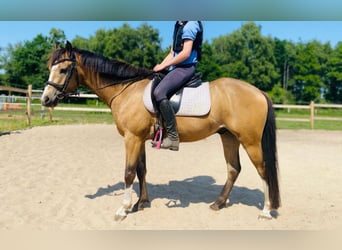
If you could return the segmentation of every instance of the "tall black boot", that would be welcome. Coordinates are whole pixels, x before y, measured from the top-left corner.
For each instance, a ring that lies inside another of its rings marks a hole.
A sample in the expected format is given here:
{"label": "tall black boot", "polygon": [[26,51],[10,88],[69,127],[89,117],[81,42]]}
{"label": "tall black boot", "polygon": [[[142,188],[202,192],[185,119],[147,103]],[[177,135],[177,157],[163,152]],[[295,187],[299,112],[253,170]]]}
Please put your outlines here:
{"label": "tall black boot", "polygon": [[175,116],[174,110],[173,109],[168,99],[163,99],[159,104],[159,109],[163,119],[166,130],[167,136],[163,141],[161,145],[161,148],[177,151],[179,150],[179,138]]}

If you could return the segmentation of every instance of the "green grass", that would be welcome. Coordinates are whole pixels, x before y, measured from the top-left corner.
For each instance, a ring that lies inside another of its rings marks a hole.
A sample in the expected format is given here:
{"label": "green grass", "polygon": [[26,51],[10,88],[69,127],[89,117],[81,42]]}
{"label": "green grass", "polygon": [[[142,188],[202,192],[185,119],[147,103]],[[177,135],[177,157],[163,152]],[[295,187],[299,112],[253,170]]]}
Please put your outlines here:
{"label": "green grass", "polygon": [[25,111],[12,111],[0,112],[0,131],[12,131],[25,129],[30,127],[41,126],[57,125],[76,124],[94,124],[98,123],[113,124],[114,122],[113,118],[110,112],[89,112],[67,111],[60,111],[56,110],[52,112],[52,121],[50,121],[49,115],[46,111],[44,117],[42,117],[40,110],[33,110],[33,114],[31,118],[31,126],[28,126]]}
{"label": "green grass", "polygon": [[[303,122],[289,121],[285,121],[277,120],[276,122],[278,130],[279,129],[311,129],[310,124],[309,122]],[[327,130],[342,130],[342,121],[320,121],[316,120],[314,123],[314,129]]]}
{"label": "green grass", "polygon": [[[114,122],[113,118],[110,112],[90,112],[64,111],[54,110],[52,114],[52,121],[50,121],[48,112],[45,112],[45,116],[43,117],[39,106],[34,106],[32,111],[33,115],[31,121],[31,127],[38,126],[61,125],[72,124],[113,124]],[[30,127],[27,124],[25,110],[21,110],[19,111],[0,111],[0,132],[20,130]],[[309,110],[293,109],[289,110],[281,109],[276,109],[276,118],[289,118],[309,119]],[[277,129],[311,129],[309,122],[288,121],[284,121],[277,119]],[[327,121],[315,120],[314,125],[314,129],[331,130],[342,130],[342,121]],[[329,117],[342,118],[342,109],[325,109],[316,109],[316,113],[315,116],[324,117]],[[59,107],[77,107],[100,108],[105,108],[105,105],[96,106],[95,103],[86,105],[78,104],[60,104]]]}
{"label": "green grass", "polygon": [[[289,110],[283,109],[276,109],[276,118],[280,118],[303,119],[310,119],[310,111],[302,109],[293,109]],[[284,121],[280,119],[277,119],[277,128],[282,129],[311,129],[310,122],[296,121]],[[331,130],[342,130],[342,120],[335,121],[331,120],[314,120],[314,129]],[[342,109],[332,109],[323,108],[319,109],[315,109],[315,118],[323,117],[325,118],[329,117],[342,119]]]}

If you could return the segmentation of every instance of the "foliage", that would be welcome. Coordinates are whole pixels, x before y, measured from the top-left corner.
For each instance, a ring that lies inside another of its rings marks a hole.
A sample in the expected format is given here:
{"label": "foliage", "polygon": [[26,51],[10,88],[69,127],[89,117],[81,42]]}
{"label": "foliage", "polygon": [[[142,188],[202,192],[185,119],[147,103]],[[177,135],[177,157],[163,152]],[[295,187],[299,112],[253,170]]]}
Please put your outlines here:
{"label": "foliage", "polygon": [[276,84],[275,86],[274,84],[273,90],[268,93],[274,104],[280,103],[286,103],[286,91],[279,85],[281,84]]}
{"label": "foliage", "polygon": [[25,41],[25,42],[16,44],[15,46],[11,45],[7,48],[7,54],[6,54],[0,58],[3,63],[3,68],[6,72],[4,76],[4,81],[13,86],[25,88],[31,83],[34,89],[41,89],[43,85],[42,84],[48,79],[47,63],[49,54],[52,50],[54,43],[65,40],[64,32],[53,28],[50,33],[50,37],[46,37],[41,34],[37,35],[32,41]]}
{"label": "foliage", "polygon": [[[244,80],[269,93],[275,103],[308,103],[312,100],[316,102],[325,102],[342,103],[342,43],[337,44],[336,48],[332,48],[329,43],[323,44],[315,40],[305,43],[301,42],[297,43],[261,35],[262,27],[252,22],[246,22],[238,29],[229,34],[223,35],[212,40],[212,42],[204,41],[202,48],[202,59],[197,68],[203,75],[203,80],[210,81],[220,77],[232,77]],[[100,29],[88,38],[77,36],[71,41],[75,47],[96,52],[107,57],[125,61],[136,66],[151,68],[163,58],[170,48],[162,49],[159,32],[144,22],[136,30],[126,23],[120,27],[106,30]],[[25,41],[0,49],[0,84],[26,88],[27,84],[32,84],[34,89],[42,89],[48,76],[46,64],[49,54],[54,48],[55,43],[65,44],[66,39],[64,31],[52,28],[48,36],[38,35],[31,41]]]}
{"label": "foliage", "polygon": [[335,103],[342,103],[342,43],[340,42],[332,53],[332,54],[328,61],[328,69],[327,76],[329,80],[327,85],[326,92],[326,98],[331,101]]}
{"label": "foliage", "polygon": [[74,46],[93,51],[109,58],[114,58],[123,61],[125,61],[136,66],[142,67],[151,68],[161,60],[161,55],[162,51],[161,46],[161,40],[157,31],[147,24],[143,24],[136,29],[131,28],[128,24],[123,24],[123,27],[107,30],[99,29],[95,34],[88,39],[85,39],[77,36],[73,42]]}
{"label": "foliage", "polygon": [[317,41],[313,41],[306,44],[302,43],[297,46],[297,54],[296,59],[293,65],[294,75],[289,84],[296,99],[296,101],[301,101],[307,103],[311,101],[319,102],[322,97],[321,94],[322,89],[324,89],[327,83],[326,80],[327,62],[331,52],[331,50],[328,45],[323,45]]}
{"label": "foliage", "polygon": [[227,72],[230,76],[241,79],[251,83],[262,90],[267,91],[271,90],[274,84],[277,80],[278,74],[275,69],[274,44],[271,38],[261,36],[261,27],[251,22],[243,25],[241,29],[236,31],[229,35],[223,36],[213,40],[214,55],[214,59],[221,67],[223,71]]}
{"label": "foliage", "polygon": [[222,76],[224,74],[223,73],[220,66],[213,60],[212,60],[214,53],[213,49],[208,42],[204,42],[202,46],[202,58],[197,67],[197,71],[201,72],[202,74],[202,79],[205,81],[211,81],[216,79]]}

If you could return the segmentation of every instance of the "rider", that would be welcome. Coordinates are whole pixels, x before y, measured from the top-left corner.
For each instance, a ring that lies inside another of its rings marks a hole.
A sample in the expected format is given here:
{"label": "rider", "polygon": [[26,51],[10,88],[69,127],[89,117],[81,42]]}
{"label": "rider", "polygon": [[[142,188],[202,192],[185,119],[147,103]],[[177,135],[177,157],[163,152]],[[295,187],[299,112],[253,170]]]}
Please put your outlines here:
{"label": "rider", "polygon": [[167,134],[167,137],[162,141],[161,148],[179,151],[179,138],[175,116],[173,109],[170,104],[169,100],[172,96],[175,93],[184,86],[187,81],[194,75],[196,66],[200,58],[203,31],[201,21],[177,21],[175,24],[173,36],[173,44],[169,53],[160,64],[158,64],[152,69],[156,72],[161,71],[168,68],[169,70],[167,74],[156,87],[153,93],[155,99],[161,115],[163,119]]}

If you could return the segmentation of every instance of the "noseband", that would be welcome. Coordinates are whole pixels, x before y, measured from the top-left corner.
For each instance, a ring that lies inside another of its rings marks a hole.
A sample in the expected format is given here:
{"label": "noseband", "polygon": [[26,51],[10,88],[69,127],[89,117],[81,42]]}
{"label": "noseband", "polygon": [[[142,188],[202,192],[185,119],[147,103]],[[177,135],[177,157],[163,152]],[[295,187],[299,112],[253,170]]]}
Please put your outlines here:
{"label": "noseband", "polygon": [[78,93],[77,89],[70,93],[66,93],[66,89],[67,89],[70,83],[73,73],[77,73],[76,74],[77,87],[79,85],[78,78],[76,63],[75,55],[73,53],[70,58],[66,58],[59,60],[55,61],[52,65],[52,66],[57,65],[63,62],[68,61],[72,62],[71,67],[68,68],[67,75],[65,81],[63,85],[60,85],[54,82],[50,81],[46,81],[45,85],[49,85],[53,87],[59,91],[60,92],[57,96],[58,99],[61,100],[70,95],[77,95]]}

